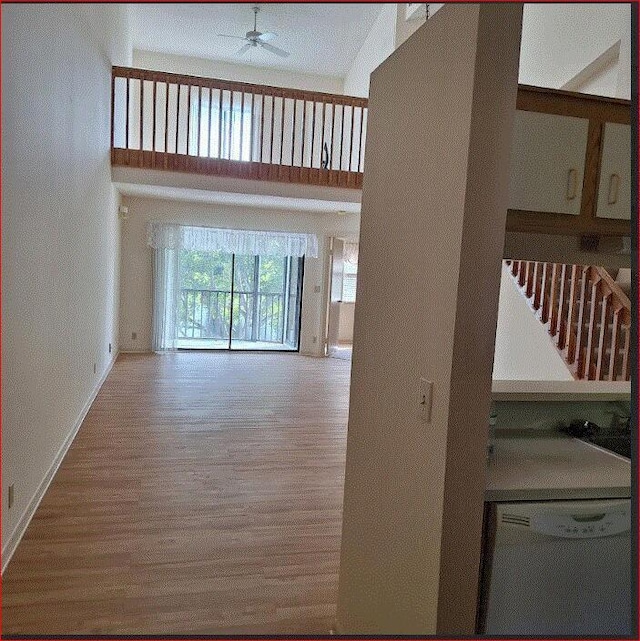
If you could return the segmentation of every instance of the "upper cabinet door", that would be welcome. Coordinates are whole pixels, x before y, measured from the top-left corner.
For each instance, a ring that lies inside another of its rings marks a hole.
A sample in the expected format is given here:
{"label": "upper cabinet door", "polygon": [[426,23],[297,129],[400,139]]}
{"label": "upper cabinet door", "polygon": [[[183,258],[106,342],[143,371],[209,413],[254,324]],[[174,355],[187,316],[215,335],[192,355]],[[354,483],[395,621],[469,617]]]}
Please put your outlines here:
{"label": "upper cabinet door", "polygon": [[603,149],[602,154],[596,216],[601,218],[622,219],[630,220],[631,209],[630,196],[630,175],[631,169],[630,126],[625,124],[605,123]]}
{"label": "upper cabinet door", "polygon": [[512,149],[509,196],[509,209],[579,215],[580,213],[589,121],[582,118],[517,110],[515,116]]}

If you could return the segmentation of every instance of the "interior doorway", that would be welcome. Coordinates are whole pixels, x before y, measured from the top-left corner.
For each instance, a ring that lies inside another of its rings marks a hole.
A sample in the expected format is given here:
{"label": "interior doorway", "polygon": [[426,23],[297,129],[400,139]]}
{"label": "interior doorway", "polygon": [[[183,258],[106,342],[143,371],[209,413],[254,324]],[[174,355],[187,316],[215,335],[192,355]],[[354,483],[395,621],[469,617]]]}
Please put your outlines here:
{"label": "interior doorway", "polygon": [[347,239],[334,237],[330,241],[330,278],[327,314],[327,323],[326,356],[350,360],[352,352],[354,317],[356,298],[358,243]]}

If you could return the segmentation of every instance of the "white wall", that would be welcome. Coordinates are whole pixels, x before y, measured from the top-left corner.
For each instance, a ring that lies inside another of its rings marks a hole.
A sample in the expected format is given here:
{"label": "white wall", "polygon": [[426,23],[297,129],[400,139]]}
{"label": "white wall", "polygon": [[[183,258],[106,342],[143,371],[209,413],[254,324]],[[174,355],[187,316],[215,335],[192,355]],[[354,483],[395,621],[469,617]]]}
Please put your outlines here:
{"label": "white wall", "polygon": [[78,3],[76,11],[80,13],[90,33],[94,44],[98,49],[101,55],[113,65],[124,66],[131,66],[133,56],[132,33],[131,26],[130,5],[126,3],[119,4],[109,15],[107,20],[104,12],[96,11],[94,5],[87,3]]}
{"label": "white wall", "polygon": [[[2,397],[2,486],[15,485],[15,505],[8,510],[6,490],[3,498],[2,541],[4,562],[37,501],[42,485],[63,444],[72,434],[118,346],[119,248],[118,199],[110,178],[110,100],[111,62],[104,51],[126,50],[126,40],[119,31],[127,25],[119,5],[95,5],[82,12],[72,5],[3,5],[2,10],[3,169],[2,288]],[[94,39],[92,24],[103,34],[100,43]]]}
{"label": "white wall", "polygon": [[[227,228],[259,230],[296,231],[318,234],[319,239],[319,257],[305,259],[300,350],[303,354],[319,356],[322,352],[326,304],[328,241],[329,236],[358,235],[359,214],[342,215],[311,212],[282,212],[224,205],[213,205],[124,196],[123,203],[129,208],[128,217],[123,226],[122,240],[120,345],[122,350],[151,351],[152,295],[152,251],[146,244],[147,222],[157,221]],[[135,341],[131,337],[134,332],[138,335]],[[319,292],[314,291],[316,286],[320,288]]]}
{"label": "white wall", "polygon": [[553,344],[551,339],[543,325],[535,316],[524,297],[518,290],[507,268],[503,266],[502,273],[496,334],[493,373],[493,380],[573,380],[572,376]]}
{"label": "white wall", "polygon": [[[563,4],[524,4],[522,41],[521,45],[519,83],[555,88],[560,88],[618,41],[629,42],[630,26],[630,5],[622,3],[585,3]],[[628,93],[630,73],[628,52],[630,47],[626,45],[625,52],[621,51],[620,79],[617,97],[630,98]]]}
{"label": "white wall", "polygon": [[389,55],[394,51],[395,45],[397,4],[384,4],[379,15],[362,45],[344,79],[344,94],[355,96],[367,97],[369,93],[369,80],[371,72]]}
{"label": "white wall", "polygon": [[148,51],[134,50],[133,55],[133,66],[139,68],[244,82],[258,84],[340,94],[342,90],[342,79],[338,77],[333,77],[292,72],[283,70],[228,63],[227,62]]}
{"label": "white wall", "polygon": [[339,342],[348,343],[352,343],[353,339],[355,304],[354,302],[340,302],[339,304],[338,340]]}

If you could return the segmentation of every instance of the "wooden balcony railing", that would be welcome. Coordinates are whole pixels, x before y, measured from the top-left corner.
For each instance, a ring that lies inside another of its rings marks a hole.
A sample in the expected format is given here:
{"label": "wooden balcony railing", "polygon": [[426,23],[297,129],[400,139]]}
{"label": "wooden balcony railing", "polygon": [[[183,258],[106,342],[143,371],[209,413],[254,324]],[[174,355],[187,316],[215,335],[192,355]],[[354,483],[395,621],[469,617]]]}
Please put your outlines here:
{"label": "wooden balcony railing", "polygon": [[131,68],[112,67],[112,120],[111,159],[113,165],[198,173],[203,174],[361,189],[367,121],[367,99],[361,98],[204,78]]}
{"label": "wooden balcony railing", "polygon": [[287,338],[285,331],[285,295],[281,293],[268,293],[249,291],[211,290],[195,289],[181,289],[178,312],[178,339],[219,340],[228,340],[233,317],[233,329],[230,336],[234,340],[283,344]]}
{"label": "wooden balcony railing", "polygon": [[631,307],[629,299],[603,267],[513,260],[507,262],[513,277],[539,319],[547,328],[556,346],[576,379],[619,381],[630,381]]}

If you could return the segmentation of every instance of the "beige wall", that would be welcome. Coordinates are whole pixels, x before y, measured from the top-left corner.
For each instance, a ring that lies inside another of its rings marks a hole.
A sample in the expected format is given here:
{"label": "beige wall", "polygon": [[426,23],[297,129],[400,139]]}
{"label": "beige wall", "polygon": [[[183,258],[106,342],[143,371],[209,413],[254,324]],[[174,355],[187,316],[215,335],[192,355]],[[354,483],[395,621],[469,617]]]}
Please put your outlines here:
{"label": "beige wall", "polygon": [[[341,551],[337,628],[343,634],[473,634],[480,547],[487,431],[491,391],[491,373],[507,200],[510,139],[516,94],[521,9],[520,5],[446,5],[376,69],[371,77],[369,134],[363,193]],[[419,378],[434,381],[431,423],[420,420]]]}
{"label": "beige wall", "polygon": [[[127,219],[123,224],[122,238],[120,343],[122,351],[151,351],[152,293],[152,251],[146,244],[147,222],[158,221],[227,228],[259,230],[295,231],[317,234],[319,239],[319,257],[305,259],[300,348],[302,354],[321,356],[326,310],[328,240],[330,236],[358,234],[359,218],[357,214],[340,215],[332,213],[306,212],[283,212],[264,209],[247,208],[135,197],[123,197],[123,202],[129,209]],[[136,340],[131,340],[134,332],[138,335]]]}
{"label": "beige wall", "polygon": [[355,310],[355,302],[342,302],[337,305],[339,305],[338,341],[342,343],[351,343],[353,339],[354,316]]}
{"label": "beige wall", "polygon": [[[126,61],[125,19],[120,5],[95,5],[78,10],[73,5],[3,5],[2,10],[3,169],[2,288],[2,486],[2,539],[4,563],[31,515],[59,459],[118,348],[119,242],[117,195],[110,181],[110,98],[111,62],[106,52],[121,51],[120,63]],[[15,486],[15,504],[8,510],[7,485]]]}

